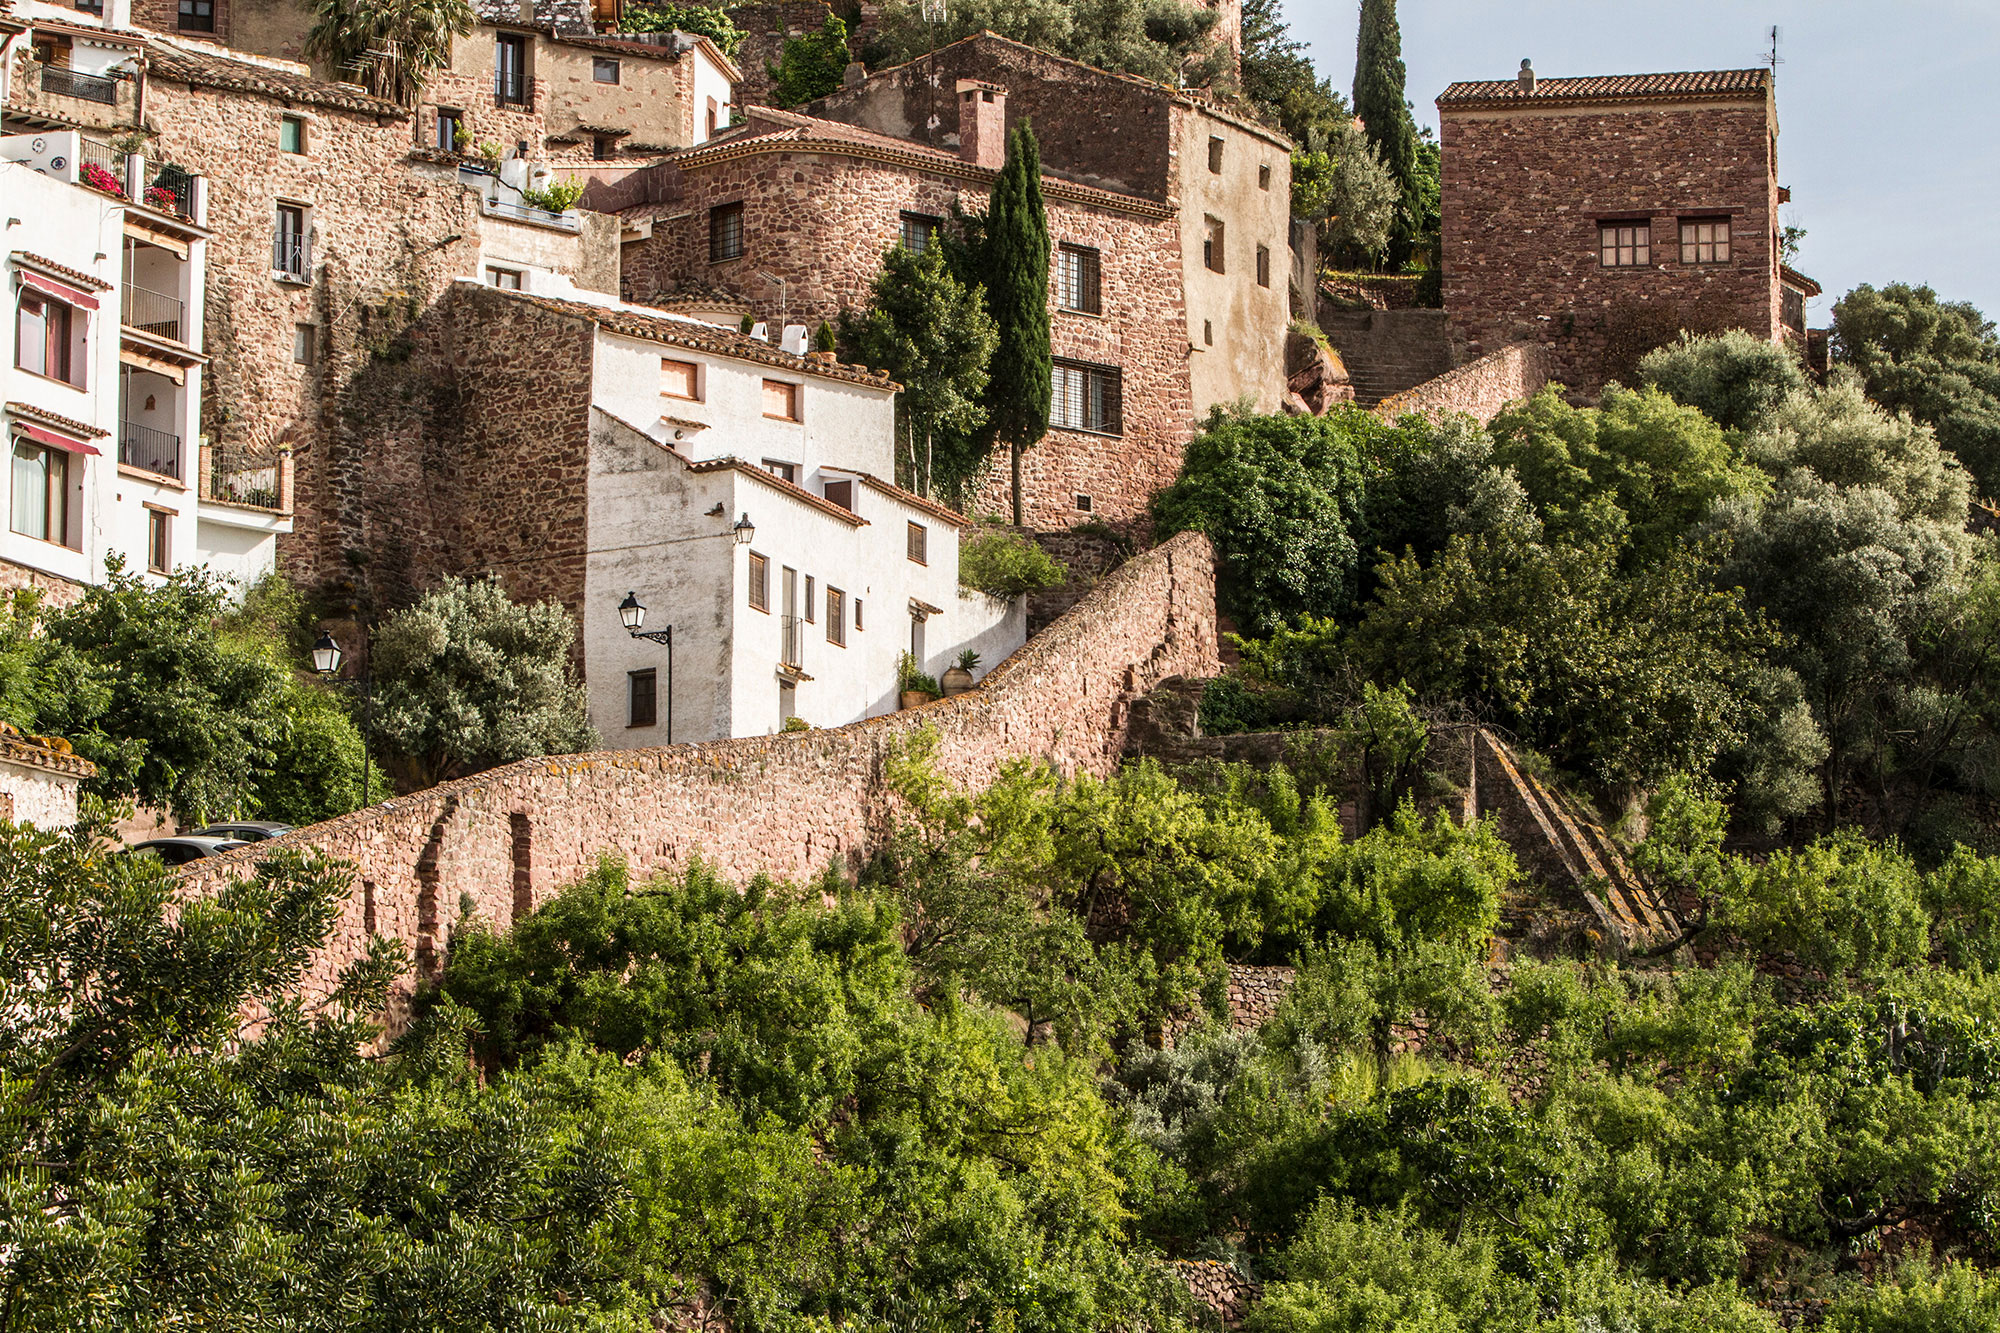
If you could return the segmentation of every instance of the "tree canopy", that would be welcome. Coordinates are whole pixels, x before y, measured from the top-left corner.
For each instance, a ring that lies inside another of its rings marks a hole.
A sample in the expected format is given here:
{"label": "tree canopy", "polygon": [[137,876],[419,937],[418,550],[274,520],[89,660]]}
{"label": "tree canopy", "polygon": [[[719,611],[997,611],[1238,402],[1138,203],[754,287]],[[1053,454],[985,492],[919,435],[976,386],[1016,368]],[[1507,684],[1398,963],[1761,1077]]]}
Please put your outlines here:
{"label": "tree canopy", "polygon": [[1210,35],[1217,16],[1211,8],[1178,0],[954,0],[942,22],[927,17],[919,0],[886,0],[881,9],[878,32],[865,55],[872,68],[902,63],[949,44],[986,31],[1109,71],[1137,75],[1174,87],[1209,85],[1221,74],[1227,52],[1219,50]]}
{"label": "tree canopy", "polygon": [[1834,358],[1858,371],[1869,397],[1891,411],[1903,411],[1935,429],[1940,443],[1960,459],[1983,497],[2000,489],[2000,340],[1991,321],[1970,303],[1942,301],[1930,287],[1895,283],[1878,290],[1864,283],[1835,304],[1831,339]]}

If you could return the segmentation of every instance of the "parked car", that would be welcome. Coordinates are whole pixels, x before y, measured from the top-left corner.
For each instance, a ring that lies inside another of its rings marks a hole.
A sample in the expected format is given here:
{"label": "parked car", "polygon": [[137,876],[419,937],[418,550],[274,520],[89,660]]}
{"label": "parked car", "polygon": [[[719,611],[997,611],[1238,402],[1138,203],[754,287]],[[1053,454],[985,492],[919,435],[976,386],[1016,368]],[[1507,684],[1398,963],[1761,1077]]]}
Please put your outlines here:
{"label": "parked car", "polygon": [[243,840],[211,836],[188,835],[153,839],[136,844],[130,849],[134,854],[151,853],[171,865],[181,865],[205,857],[217,855],[249,844]]}
{"label": "parked car", "polygon": [[190,836],[233,839],[246,842],[255,842],[268,840],[292,831],[294,826],[282,823],[266,821],[236,821],[209,825],[194,831]]}

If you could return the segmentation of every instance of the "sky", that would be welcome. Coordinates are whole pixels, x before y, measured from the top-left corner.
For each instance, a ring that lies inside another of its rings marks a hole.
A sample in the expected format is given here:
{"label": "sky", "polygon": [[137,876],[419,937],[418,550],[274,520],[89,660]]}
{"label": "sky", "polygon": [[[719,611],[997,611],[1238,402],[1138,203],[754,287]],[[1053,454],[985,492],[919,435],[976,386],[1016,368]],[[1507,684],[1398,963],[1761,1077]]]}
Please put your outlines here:
{"label": "sky", "polygon": [[[1677,0],[1666,6],[1629,0],[1402,0],[1398,7],[1409,96],[1419,123],[1437,128],[1435,97],[1453,80],[1511,78],[1525,56],[1541,78],[1750,67],[1768,59],[1771,25],[1780,27],[1777,91],[1780,182],[1793,190],[1780,221],[1808,230],[1796,266],[1826,289],[1807,312],[1814,327],[1830,321],[1832,302],[1860,283],[1927,282],[1945,299],[1966,300],[2000,320],[2000,247],[1993,243],[2000,210],[2000,0]],[[1293,36],[1307,44],[1322,74],[1345,95],[1351,92],[1358,0],[1283,0]]]}

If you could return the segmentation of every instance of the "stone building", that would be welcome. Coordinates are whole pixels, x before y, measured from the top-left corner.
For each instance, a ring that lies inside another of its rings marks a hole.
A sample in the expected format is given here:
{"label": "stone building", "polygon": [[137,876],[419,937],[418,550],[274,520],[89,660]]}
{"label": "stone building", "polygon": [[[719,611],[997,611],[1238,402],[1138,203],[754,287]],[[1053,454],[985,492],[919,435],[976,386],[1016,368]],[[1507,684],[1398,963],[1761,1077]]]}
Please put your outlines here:
{"label": "stone building", "polygon": [[[354,478],[375,601],[393,604],[450,576],[496,574],[516,599],[558,598],[577,615],[592,721],[611,749],[772,733],[793,715],[825,727],[895,710],[898,656],[908,650],[935,676],[968,646],[995,664],[1025,641],[1025,606],[958,589],[959,515],[891,485],[894,385],[878,374],[689,319],[552,286],[540,294],[460,282],[410,332],[408,358],[373,368],[356,383],[368,467]],[[672,646],[632,638],[620,617],[627,593],[648,609],[647,631],[671,630]]]}
{"label": "stone building", "polygon": [[1442,130],[1443,295],[1453,340],[1462,354],[1476,355],[1522,339],[1547,343],[1553,378],[1589,393],[1611,378],[1628,377],[1638,357],[1683,329],[1704,332],[1738,328],[1775,341],[1804,338],[1804,298],[1818,287],[1783,266],[1777,206],[1785,199],[1776,164],[1778,125],[1772,76],[1767,68],[1540,80],[1525,63],[1516,79],[1453,83],[1437,98]]}
{"label": "stone building", "polygon": [[[638,174],[588,200],[624,216],[623,292],[630,299],[725,319],[739,312],[777,325],[816,322],[865,305],[884,252],[897,243],[926,246],[957,212],[984,211],[1013,124],[1031,116],[1041,144],[1052,240],[1050,307],[1057,368],[1054,428],[1023,462],[1028,522],[1048,529],[1090,518],[1130,521],[1174,475],[1197,418],[1212,405],[1247,399],[1271,411],[1283,400],[1289,227],[1289,144],[1279,136],[1211,105],[1139,78],[1109,74],[986,33],[874,76],[812,106],[813,115],[751,107],[740,129]],[[993,511],[1007,503],[997,479],[980,498]]]}

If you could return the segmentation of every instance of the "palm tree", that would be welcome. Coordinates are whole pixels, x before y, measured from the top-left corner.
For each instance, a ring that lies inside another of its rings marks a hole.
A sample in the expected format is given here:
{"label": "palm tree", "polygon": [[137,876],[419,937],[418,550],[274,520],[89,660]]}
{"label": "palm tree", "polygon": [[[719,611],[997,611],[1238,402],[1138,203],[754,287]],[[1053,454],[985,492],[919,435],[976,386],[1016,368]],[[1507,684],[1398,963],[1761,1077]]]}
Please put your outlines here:
{"label": "palm tree", "polygon": [[453,38],[470,34],[477,20],[469,0],[317,0],[314,24],[306,39],[307,54],[325,60],[336,76],[361,84],[373,95],[412,106],[429,74],[450,64]]}

